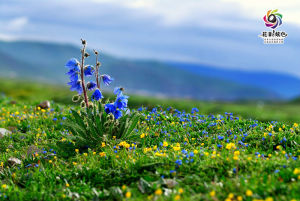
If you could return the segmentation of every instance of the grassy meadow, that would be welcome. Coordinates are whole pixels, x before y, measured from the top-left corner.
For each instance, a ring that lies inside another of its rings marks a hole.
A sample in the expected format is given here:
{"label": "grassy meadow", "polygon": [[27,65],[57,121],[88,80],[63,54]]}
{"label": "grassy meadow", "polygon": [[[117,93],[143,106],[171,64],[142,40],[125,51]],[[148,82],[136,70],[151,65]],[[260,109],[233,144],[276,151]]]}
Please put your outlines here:
{"label": "grassy meadow", "polygon": [[[120,137],[102,138],[96,146],[79,147],[73,137],[74,133],[67,129],[64,125],[71,116],[71,109],[81,115],[85,115],[80,107],[71,102],[72,93],[65,87],[26,82],[2,80],[0,83],[3,94],[0,98],[0,128],[10,129],[13,133],[0,138],[0,199],[5,200],[162,200],[260,201],[291,201],[300,200],[300,146],[300,105],[296,103],[233,103],[208,102],[188,100],[172,100],[135,96],[129,98],[129,108],[136,111],[140,118],[138,123],[131,134],[125,138]],[[51,100],[51,106],[48,110],[35,107],[41,100]],[[11,162],[11,158],[20,159],[19,163]],[[63,147],[64,144],[68,145],[68,149]],[[109,93],[105,97],[112,97]]]}
{"label": "grassy meadow", "polygon": [[[190,112],[192,108],[197,107],[201,114],[223,114],[226,112],[230,112],[243,117],[263,121],[280,121],[292,123],[295,122],[300,122],[300,101],[298,100],[287,102],[273,102],[251,101],[228,102],[206,101],[202,101],[182,99],[177,99],[157,98],[148,96],[130,95],[129,107],[132,108],[146,107],[150,109],[157,106],[162,106],[165,110],[169,107]],[[66,86],[49,84],[42,84],[26,80],[21,81],[17,80],[0,79],[1,92],[7,97],[11,98],[11,100],[20,101],[32,104],[37,104],[42,101],[49,100],[59,104],[67,105],[74,104],[71,100],[74,93],[70,92]],[[104,93],[105,98],[113,99],[113,95],[109,93]]]}

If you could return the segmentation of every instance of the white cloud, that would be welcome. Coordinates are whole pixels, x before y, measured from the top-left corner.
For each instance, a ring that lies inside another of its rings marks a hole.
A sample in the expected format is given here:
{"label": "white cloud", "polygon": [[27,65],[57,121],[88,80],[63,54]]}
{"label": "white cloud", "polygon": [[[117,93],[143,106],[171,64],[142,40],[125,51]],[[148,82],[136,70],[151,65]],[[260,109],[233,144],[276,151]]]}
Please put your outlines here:
{"label": "white cloud", "polygon": [[[253,0],[249,1],[245,0],[188,0],[184,1],[180,0],[108,0],[91,0],[92,2],[101,3],[112,4],[129,8],[143,10],[148,14],[150,14],[161,17],[161,23],[166,26],[177,26],[189,24],[198,26],[218,28],[245,29],[252,29],[249,26],[243,25],[242,20],[261,20],[267,11],[271,9],[279,9],[280,13],[283,14],[283,18],[284,22],[300,25],[300,0],[284,0],[286,1],[278,0]],[[228,20],[230,17],[232,21]]]}
{"label": "white cloud", "polygon": [[17,38],[11,35],[3,34],[0,33],[0,40],[5,41],[13,41],[17,39]]}
{"label": "white cloud", "polygon": [[5,29],[9,31],[19,31],[23,29],[28,23],[29,21],[27,17],[23,16],[22,17],[18,17],[7,21],[6,24]]}

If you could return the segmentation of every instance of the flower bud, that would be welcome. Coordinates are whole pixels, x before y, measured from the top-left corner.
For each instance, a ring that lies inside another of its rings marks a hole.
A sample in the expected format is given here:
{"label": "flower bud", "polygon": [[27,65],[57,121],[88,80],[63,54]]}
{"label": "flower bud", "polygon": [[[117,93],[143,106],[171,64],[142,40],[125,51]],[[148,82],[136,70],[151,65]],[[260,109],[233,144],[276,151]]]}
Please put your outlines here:
{"label": "flower bud", "polygon": [[111,112],[108,116],[108,119],[112,121],[115,119],[113,114]]}
{"label": "flower bud", "polygon": [[94,50],[94,54],[97,55],[98,55],[98,51]]}
{"label": "flower bud", "polygon": [[82,45],[86,45],[86,40],[81,39],[82,43]]}
{"label": "flower bud", "polygon": [[92,109],[93,109],[94,106],[92,102],[89,103],[89,108]]}
{"label": "flower bud", "polygon": [[80,104],[81,107],[84,108],[86,107],[86,105],[85,101],[82,101]]}
{"label": "flower bud", "polygon": [[86,58],[90,56],[90,54],[86,52],[85,53],[84,55]]}
{"label": "flower bud", "polygon": [[78,95],[74,95],[72,98],[72,101],[75,102],[77,102],[81,100],[81,96],[77,94]]}
{"label": "flower bud", "polygon": [[101,63],[99,62],[97,62],[97,66],[100,67],[101,65]]}

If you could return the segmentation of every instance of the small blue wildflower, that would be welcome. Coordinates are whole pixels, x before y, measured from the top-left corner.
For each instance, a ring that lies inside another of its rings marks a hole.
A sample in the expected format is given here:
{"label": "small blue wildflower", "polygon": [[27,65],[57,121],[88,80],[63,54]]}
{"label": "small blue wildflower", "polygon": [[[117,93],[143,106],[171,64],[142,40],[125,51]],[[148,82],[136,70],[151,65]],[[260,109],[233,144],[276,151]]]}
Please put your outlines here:
{"label": "small blue wildflower", "polygon": [[182,153],[186,155],[188,152],[187,151],[183,149],[182,152]]}
{"label": "small blue wildflower", "polygon": [[180,166],[181,164],[182,166],[182,160],[179,159],[175,161],[176,164]]}
{"label": "small blue wildflower", "polygon": [[57,121],[57,118],[53,118],[53,121]]}
{"label": "small blue wildflower", "polygon": [[113,112],[115,119],[119,119],[122,115],[122,112],[119,110],[115,110],[114,114]]}
{"label": "small blue wildflower", "polygon": [[100,90],[97,88],[92,95],[92,100],[96,100],[97,101],[103,98],[103,96]]}
{"label": "small blue wildflower", "polygon": [[109,76],[110,75],[105,74],[101,76],[104,84],[107,86],[111,83],[114,79]]}
{"label": "small blue wildflower", "polygon": [[120,109],[123,110],[126,108],[127,108],[128,98],[130,97],[123,95],[119,95],[121,96],[118,96],[114,104],[115,104],[115,107]]}
{"label": "small blue wildflower", "polygon": [[81,94],[83,90],[81,85],[81,81],[77,80],[79,81],[72,81],[67,84],[71,86],[70,89],[72,91],[77,91],[79,95],[80,94]]}
{"label": "small blue wildflower", "polygon": [[79,61],[77,59],[73,58],[69,60],[65,65],[65,67],[70,68],[68,69],[79,70],[79,66],[78,68],[79,64]]}
{"label": "small blue wildflower", "polygon": [[277,173],[281,170],[276,169],[274,172],[275,173]]}
{"label": "small blue wildflower", "polygon": [[88,82],[87,85],[87,89],[91,91],[95,89],[97,85],[95,82],[91,81],[92,82]]}
{"label": "small blue wildflower", "polygon": [[224,136],[218,136],[219,141],[220,140],[223,140],[224,138]]}
{"label": "small blue wildflower", "polygon": [[190,157],[194,157],[194,152],[190,152]]}
{"label": "small blue wildflower", "polygon": [[84,70],[84,75],[88,77],[93,75],[94,71],[95,71],[93,67],[90,65],[89,65],[85,67]]}
{"label": "small blue wildflower", "polygon": [[107,114],[112,113],[114,113],[116,110],[116,108],[113,103],[109,103],[105,105],[105,111]]}
{"label": "small blue wildflower", "polygon": [[29,164],[24,167],[28,168],[26,167],[31,167],[32,165],[33,164]]}
{"label": "small blue wildflower", "polygon": [[116,94],[118,96],[122,96],[122,90],[123,92],[122,88],[118,87],[114,88],[114,94]]}
{"label": "small blue wildflower", "polygon": [[192,108],[191,112],[192,114],[200,111],[196,108]]}
{"label": "small blue wildflower", "polygon": [[233,173],[236,173],[236,168],[233,168]]}

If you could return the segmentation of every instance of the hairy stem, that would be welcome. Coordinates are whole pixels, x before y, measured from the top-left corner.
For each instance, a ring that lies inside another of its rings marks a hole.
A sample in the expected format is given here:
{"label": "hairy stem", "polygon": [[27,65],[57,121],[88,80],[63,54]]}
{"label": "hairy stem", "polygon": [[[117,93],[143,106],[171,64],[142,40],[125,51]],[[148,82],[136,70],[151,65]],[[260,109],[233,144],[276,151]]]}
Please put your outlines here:
{"label": "hairy stem", "polygon": [[97,87],[100,89],[99,75],[99,71],[98,73],[99,70],[98,59],[98,54],[96,54],[96,77]]}
{"label": "hairy stem", "polygon": [[81,51],[82,55],[81,62],[81,82],[83,90],[84,98],[86,105],[87,109],[89,106],[88,99],[85,85],[84,76],[84,67],[85,51],[86,46],[87,45],[83,44],[83,47]]}

